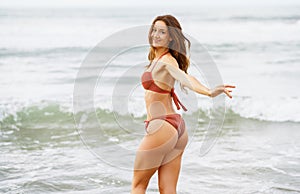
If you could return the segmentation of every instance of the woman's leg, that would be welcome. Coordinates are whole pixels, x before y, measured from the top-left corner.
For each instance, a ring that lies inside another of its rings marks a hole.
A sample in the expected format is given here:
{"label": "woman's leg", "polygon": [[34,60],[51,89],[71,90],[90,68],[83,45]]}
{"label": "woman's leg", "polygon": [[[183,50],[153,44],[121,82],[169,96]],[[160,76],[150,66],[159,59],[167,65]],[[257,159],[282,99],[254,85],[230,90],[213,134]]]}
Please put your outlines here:
{"label": "woman's leg", "polygon": [[182,154],[179,154],[175,159],[168,163],[160,167],[159,167],[158,171],[159,187],[160,194],[176,194],[176,191],[177,183],[180,171]]}
{"label": "woman's leg", "polygon": [[132,183],[132,187],[131,194],[145,194],[147,187],[151,177],[156,172],[157,168],[152,168],[154,169],[140,170],[134,170],[134,174]]}
{"label": "woman's leg", "polygon": [[181,137],[179,138],[177,143],[173,150],[164,157],[162,164],[163,164],[158,170],[159,186],[160,194],[176,194],[176,188],[180,171],[181,165],[181,161],[183,152],[187,144],[188,140],[188,135],[186,129],[185,131]]}
{"label": "woman's leg", "polygon": [[156,119],[150,122],[147,129],[148,133],[143,139],[137,151],[136,156],[134,167],[134,172],[132,184],[132,194],[144,194],[148,185],[150,179],[159,167],[167,153],[169,153],[175,146],[177,142],[178,137],[177,132],[170,124],[163,120]]}

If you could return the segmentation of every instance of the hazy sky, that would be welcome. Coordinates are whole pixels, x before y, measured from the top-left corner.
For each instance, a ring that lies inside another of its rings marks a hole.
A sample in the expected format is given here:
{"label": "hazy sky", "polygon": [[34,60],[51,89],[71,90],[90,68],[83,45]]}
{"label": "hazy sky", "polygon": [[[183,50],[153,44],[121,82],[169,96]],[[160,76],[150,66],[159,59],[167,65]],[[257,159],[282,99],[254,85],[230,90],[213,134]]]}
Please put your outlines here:
{"label": "hazy sky", "polygon": [[251,5],[300,5],[300,0],[246,0],[248,1],[242,0],[194,0],[149,0],[151,1],[143,0],[85,0],[0,0],[0,7],[2,6],[17,7],[21,6],[32,7],[40,6],[45,7],[61,7],[70,6],[74,7],[83,6],[87,7],[92,6],[134,6],[132,5],[140,6],[155,5],[160,6],[175,5],[179,5],[179,6],[191,4],[196,5],[211,5],[215,6],[222,5],[246,5],[244,6]]}

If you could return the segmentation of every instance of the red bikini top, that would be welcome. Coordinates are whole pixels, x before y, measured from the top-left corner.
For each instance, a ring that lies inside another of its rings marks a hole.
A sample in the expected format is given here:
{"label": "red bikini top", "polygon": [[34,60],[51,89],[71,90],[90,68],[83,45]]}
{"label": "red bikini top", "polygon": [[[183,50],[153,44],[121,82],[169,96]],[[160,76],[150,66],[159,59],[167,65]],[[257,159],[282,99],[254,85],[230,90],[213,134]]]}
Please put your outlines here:
{"label": "red bikini top", "polygon": [[141,78],[142,84],[145,90],[149,90],[154,92],[161,93],[165,94],[170,93],[177,108],[178,111],[180,109],[180,105],[182,107],[184,111],[187,111],[186,107],[180,102],[177,96],[174,91],[174,88],[171,89],[171,91],[165,90],[161,88],[157,85],[155,83],[152,76],[152,71],[155,66],[157,63],[162,57],[163,56],[169,52],[166,52],[160,56],[153,66],[153,68],[149,71],[145,71],[142,76]]}

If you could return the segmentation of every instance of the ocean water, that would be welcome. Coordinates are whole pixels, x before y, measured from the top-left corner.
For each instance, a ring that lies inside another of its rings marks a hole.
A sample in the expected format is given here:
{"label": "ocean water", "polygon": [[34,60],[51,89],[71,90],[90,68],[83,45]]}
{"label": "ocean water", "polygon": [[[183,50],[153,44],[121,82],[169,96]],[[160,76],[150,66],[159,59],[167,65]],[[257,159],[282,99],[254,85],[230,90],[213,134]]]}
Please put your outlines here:
{"label": "ocean water", "polygon": [[[94,110],[74,109],[74,91],[80,69],[93,49],[116,33],[129,28],[150,24],[157,15],[170,13],[178,18],[185,32],[201,43],[213,60],[224,82],[238,86],[233,93],[233,98],[224,102],[226,110],[222,123],[221,131],[215,135],[216,143],[206,154],[201,154],[200,150],[212,120],[212,99],[190,93],[186,96],[177,88],[179,95],[190,111],[183,114],[189,131],[189,143],[183,158],[182,169],[178,185],[178,194],[203,193],[300,193],[300,93],[298,88],[300,79],[300,7],[295,6],[269,7],[204,7],[186,6],[163,8],[99,8],[0,8],[0,152],[0,193],[129,193],[132,175],[132,162],[135,150],[144,132],[143,123],[145,112],[141,85],[132,85],[139,77],[141,71],[147,63],[147,45],[131,49],[114,57],[103,74],[99,74],[97,84],[85,88],[94,87],[94,102],[85,101]],[[192,66],[189,73],[198,77],[205,84],[206,76],[201,70],[205,62]],[[157,175],[155,175],[149,185],[148,193],[158,193],[157,184]],[[134,87],[129,96],[123,96],[115,88],[122,89],[124,85]],[[106,61],[101,57],[91,69],[93,71]],[[101,53],[112,54],[118,45],[114,45]],[[116,102],[126,97],[125,114],[121,105]],[[78,82],[87,83],[94,78],[87,76]],[[218,111],[225,111],[219,107]]]}

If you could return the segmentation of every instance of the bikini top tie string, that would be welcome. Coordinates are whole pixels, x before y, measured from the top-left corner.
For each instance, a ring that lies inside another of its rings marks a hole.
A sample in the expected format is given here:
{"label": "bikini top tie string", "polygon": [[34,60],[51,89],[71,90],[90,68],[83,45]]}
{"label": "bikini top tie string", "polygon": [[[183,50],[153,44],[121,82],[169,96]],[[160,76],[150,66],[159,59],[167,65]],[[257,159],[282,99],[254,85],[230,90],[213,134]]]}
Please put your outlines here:
{"label": "bikini top tie string", "polygon": [[180,109],[180,105],[182,107],[184,111],[187,111],[186,107],[181,103],[176,94],[174,90],[174,88],[172,88],[170,94],[171,92],[171,97],[172,97],[175,104],[177,108],[178,111]]}

